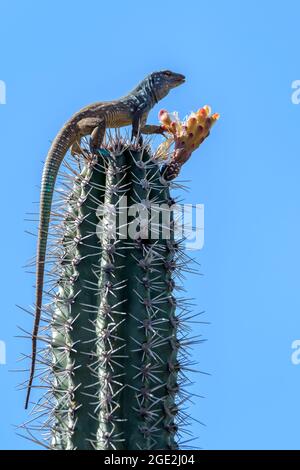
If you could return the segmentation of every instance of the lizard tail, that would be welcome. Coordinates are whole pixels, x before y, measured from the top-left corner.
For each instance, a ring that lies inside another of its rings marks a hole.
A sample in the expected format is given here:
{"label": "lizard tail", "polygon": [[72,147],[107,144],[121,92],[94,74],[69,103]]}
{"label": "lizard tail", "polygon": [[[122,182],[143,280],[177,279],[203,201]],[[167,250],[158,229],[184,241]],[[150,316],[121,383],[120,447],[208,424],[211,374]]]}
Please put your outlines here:
{"label": "lizard tail", "polygon": [[27,389],[27,393],[25,403],[25,409],[28,409],[29,400],[34,377],[36,361],[38,332],[41,315],[44,279],[46,251],[49,227],[52,202],[56,178],[60,166],[66,153],[74,141],[76,136],[71,123],[64,127],[54,140],[47,156],[43,172],[41,188],[40,203],[40,212],[37,247],[36,276],[36,290],[35,317],[32,335],[32,350],[30,374]]}

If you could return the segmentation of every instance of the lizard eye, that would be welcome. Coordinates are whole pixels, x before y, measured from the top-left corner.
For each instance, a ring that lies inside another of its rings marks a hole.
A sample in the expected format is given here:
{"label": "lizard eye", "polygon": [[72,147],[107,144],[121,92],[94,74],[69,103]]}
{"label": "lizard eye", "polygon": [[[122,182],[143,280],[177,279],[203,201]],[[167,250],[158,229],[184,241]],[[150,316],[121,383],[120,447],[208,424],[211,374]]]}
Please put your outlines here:
{"label": "lizard eye", "polygon": [[163,75],[170,76],[173,74],[169,71],[164,71],[163,73],[165,74]]}

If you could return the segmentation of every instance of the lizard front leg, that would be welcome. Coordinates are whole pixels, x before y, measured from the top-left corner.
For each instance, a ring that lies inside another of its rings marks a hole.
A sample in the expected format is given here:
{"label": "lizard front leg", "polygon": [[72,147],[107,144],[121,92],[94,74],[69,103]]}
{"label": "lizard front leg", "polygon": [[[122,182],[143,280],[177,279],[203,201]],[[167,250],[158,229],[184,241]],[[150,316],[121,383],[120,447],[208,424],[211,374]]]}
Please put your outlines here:
{"label": "lizard front leg", "polygon": [[134,117],[132,125],[132,138],[137,137],[140,143],[142,143],[142,139],[141,134],[159,134],[164,135],[164,130],[163,126],[157,125],[149,125],[145,124],[147,116],[139,113],[134,116]]}
{"label": "lizard front leg", "polygon": [[142,140],[140,135],[141,131],[141,127],[144,126],[145,119],[142,113],[138,112],[137,111],[133,117],[132,124],[132,132],[131,139],[137,138],[139,141]]}
{"label": "lizard front leg", "polygon": [[141,128],[140,132],[144,134],[160,134],[164,135],[164,130],[163,126],[157,125],[145,125]]}

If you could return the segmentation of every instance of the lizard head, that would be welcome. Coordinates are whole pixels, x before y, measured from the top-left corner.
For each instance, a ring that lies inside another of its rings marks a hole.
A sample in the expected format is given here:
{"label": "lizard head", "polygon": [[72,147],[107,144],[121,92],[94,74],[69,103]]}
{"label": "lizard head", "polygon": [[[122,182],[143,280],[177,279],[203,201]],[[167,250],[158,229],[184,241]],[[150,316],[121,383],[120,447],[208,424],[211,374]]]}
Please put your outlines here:
{"label": "lizard head", "polygon": [[180,85],[185,82],[185,77],[184,75],[167,70],[157,72],[153,72],[149,77],[152,89],[158,101],[165,97],[169,92],[172,89]]}

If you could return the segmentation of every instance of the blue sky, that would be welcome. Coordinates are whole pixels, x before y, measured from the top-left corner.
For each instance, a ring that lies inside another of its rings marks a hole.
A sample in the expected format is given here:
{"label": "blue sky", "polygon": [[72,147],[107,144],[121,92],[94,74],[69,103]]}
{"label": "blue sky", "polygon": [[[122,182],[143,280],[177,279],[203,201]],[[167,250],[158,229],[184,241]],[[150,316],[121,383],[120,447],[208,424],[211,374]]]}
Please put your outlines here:
{"label": "blue sky", "polygon": [[299,250],[300,162],[300,106],[292,103],[292,81],[299,79],[299,2],[223,1],[117,1],[112,2],[55,0],[45,2],[2,0],[0,10],[1,79],[6,85],[6,105],[0,105],[0,136],[2,177],[1,190],[2,229],[1,234],[2,298],[0,340],[6,343],[7,365],[0,365],[0,432],[2,449],[22,449],[36,447],[16,436],[13,426],[27,419],[23,409],[24,393],[15,391],[16,384],[22,380],[22,375],[8,372],[17,367],[16,360],[22,352],[28,353],[30,345],[15,338],[18,323],[30,331],[32,320],[16,308],[14,304],[31,305],[34,299],[33,277],[25,273],[21,266],[35,253],[35,239],[23,233],[32,226],[24,221],[25,214],[34,210],[32,202],[38,200],[42,164],[51,140],[64,122],[81,107],[93,101],[112,99],[124,94],[152,70],[168,68],[186,75],[187,83],[172,92],[150,115],[150,122],[156,122],[159,109],[178,110],[182,116],[206,103],[221,114],[221,118],[206,141],[183,169],[182,179],[190,181],[190,193],[185,196],[186,202],[205,204],[205,247],[195,254],[204,276],[187,278],[188,295],[195,297],[196,310],[206,310],[204,319],[211,324],[196,328],[209,340],[193,350],[202,370],[212,375],[196,375],[194,390],[204,395],[190,410],[194,416],[206,423],[206,427],[193,424],[193,435],[199,436],[198,445],[206,449],[300,449],[299,430],[300,411],[299,402],[300,365],[292,365],[292,341],[300,339]]}

